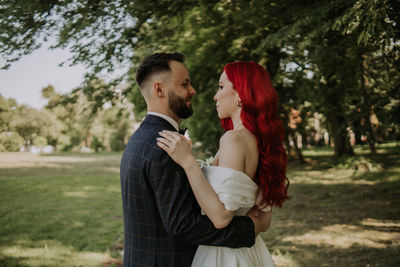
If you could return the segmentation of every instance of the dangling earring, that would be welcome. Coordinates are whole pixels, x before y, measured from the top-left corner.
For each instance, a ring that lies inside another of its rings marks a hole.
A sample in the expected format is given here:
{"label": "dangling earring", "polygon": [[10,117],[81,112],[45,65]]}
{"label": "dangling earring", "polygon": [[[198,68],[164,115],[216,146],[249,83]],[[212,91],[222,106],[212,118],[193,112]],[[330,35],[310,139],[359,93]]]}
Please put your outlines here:
{"label": "dangling earring", "polygon": [[238,107],[242,107],[242,103],[240,99],[237,100],[237,105]]}

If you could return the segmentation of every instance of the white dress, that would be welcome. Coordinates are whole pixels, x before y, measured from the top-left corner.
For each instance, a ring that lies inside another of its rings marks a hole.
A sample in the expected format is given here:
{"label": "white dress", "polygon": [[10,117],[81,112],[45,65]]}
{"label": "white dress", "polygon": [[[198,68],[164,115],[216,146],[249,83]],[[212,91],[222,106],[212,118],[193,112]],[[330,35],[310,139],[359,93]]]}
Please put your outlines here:
{"label": "white dress", "polygon": [[[242,172],[228,168],[216,166],[203,166],[202,169],[205,175],[227,209],[234,211],[236,216],[244,216],[254,206],[256,198],[257,186],[249,176]],[[262,238],[258,235],[254,245],[249,248],[234,248],[210,246],[199,246],[197,250],[192,263],[192,267],[273,267],[274,265],[270,254]]]}

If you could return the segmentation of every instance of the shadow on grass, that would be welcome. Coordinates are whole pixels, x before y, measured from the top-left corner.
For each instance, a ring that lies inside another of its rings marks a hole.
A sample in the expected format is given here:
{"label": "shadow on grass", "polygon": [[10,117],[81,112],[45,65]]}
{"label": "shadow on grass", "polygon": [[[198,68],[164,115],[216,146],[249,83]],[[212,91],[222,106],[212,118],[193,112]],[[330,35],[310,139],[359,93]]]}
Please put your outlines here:
{"label": "shadow on grass", "polygon": [[291,166],[288,176],[292,183],[289,188],[290,200],[285,203],[283,209],[274,208],[272,227],[262,235],[278,266],[400,266],[400,170],[398,166],[400,154],[390,150],[387,154],[363,155],[360,161],[366,160],[380,166],[370,171],[352,170],[332,164],[332,160],[325,156],[320,157],[316,156],[306,158],[309,164]]}
{"label": "shadow on grass", "polygon": [[332,148],[326,147],[313,147],[308,149],[304,149],[302,152],[306,160],[306,164],[300,164],[294,159],[291,160],[289,167],[295,170],[297,169],[316,170],[325,170],[330,168],[344,163],[350,159],[355,159],[364,158],[369,160],[374,163],[380,164],[383,168],[387,168],[398,165],[400,161],[400,143],[392,142],[394,143],[381,144],[377,146],[377,154],[371,154],[368,145],[357,145],[355,149],[355,155],[351,157],[334,158]]}
{"label": "shadow on grass", "polygon": [[358,185],[344,184],[340,185],[300,184],[295,184],[291,186],[292,199],[285,203],[283,209],[274,209],[272,228],[262,235],[276,262],[277,266],[368,266],[399,266],[400,260],[400,182],[384,182],[372,186],[368,185]]}
{"label": "shadow on grass", "polygon": [[0,251],[0,266],[9,267],[29,267],[29,265],[28,264],[24,264],[22,263],[29,258],[26,257],[10,257],[3,255]]}

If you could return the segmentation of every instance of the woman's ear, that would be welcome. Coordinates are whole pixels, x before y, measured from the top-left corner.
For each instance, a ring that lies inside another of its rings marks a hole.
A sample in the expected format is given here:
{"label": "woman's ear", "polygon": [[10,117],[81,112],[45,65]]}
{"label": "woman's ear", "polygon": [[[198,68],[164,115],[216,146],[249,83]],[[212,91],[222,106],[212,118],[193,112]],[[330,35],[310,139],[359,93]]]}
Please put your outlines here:
{"label": "woman's ear", "polygon": [[236,90],[237,105],[238,107],[242,107],[242,101],[238,93],[237,92]]}
{"label": "woman's ear", "polygon": [[237,101],[237,105],[238,107],[242,107],[242,102],[240,98],[238,98]]}

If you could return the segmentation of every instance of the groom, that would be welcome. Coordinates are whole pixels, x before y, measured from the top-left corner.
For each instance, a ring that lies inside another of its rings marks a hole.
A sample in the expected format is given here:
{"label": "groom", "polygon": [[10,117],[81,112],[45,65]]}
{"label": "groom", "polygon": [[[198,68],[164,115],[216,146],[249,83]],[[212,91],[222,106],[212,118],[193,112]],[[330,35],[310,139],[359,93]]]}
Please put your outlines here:
{"label": "groom", "polygon": [[254,244],[256,235],[267,227],[265,221],[259,218],[253,213],[246,217],[235,217],[227,228],[217,230],[206,216],[202,216],[198,205],[183,169],[170,158],[155,142],[161,130],[179,131],[179,121],[192,115],[191,99],[196,93],[190,82],[190,78],[187,70],[183,63],[185,59],[181,53],[174,53],[157,53],[146,57],[137,71],[136,80],[147,104],[148,114],[128,142],[123,155],[120,168],[122,199],[124,219],[124,266],[152,266],[173,267],[190,266],[198,245],[224,246],[233,248],[242,247],[249,247]]}

